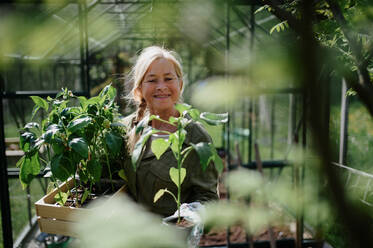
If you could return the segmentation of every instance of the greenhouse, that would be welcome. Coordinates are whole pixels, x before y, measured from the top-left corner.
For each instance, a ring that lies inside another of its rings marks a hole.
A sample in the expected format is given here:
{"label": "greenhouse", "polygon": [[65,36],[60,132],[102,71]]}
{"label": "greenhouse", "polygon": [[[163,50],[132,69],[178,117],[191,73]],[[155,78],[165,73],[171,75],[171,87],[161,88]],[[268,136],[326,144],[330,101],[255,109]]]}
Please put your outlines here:
{"label": "greenhouse", "polygon": [[0,72],[1,104],[0,108],[1,172],[1,247],[251,247],[286,248],[331,247],[338,248],[373,247],[373,171],[370,167],[373,163],[373,2],[366,0],[43,0],[6,0],[0,2]]}

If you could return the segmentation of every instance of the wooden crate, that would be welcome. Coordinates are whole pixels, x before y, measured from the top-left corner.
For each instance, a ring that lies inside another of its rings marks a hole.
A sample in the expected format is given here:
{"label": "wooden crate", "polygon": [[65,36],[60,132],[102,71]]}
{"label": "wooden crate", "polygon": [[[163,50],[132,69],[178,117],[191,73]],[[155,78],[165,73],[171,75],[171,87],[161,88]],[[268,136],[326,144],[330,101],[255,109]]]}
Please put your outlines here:
{"label": "wooden crate", "polygon": [[[74,232],[75,228],[73,227],[78,224],[79,219],[76,219],[76,215],[84,218],[84,216],[89,214],[95,209],[68,207],[57,205],[55,199],[54,201],[54,197],[58,192],[57,188],[46,195],[35,203],[36,213],[38,217],[38,221],[39,227],[42,232],[53,234],[57,234],[74,237],[77,237],[77,233]],[[66,192],[69,187],[70,189],[74,187],[74,181],[75,180],[71,179],[61,185],[60,188],[62,192]],[[125,192],[125,186],[123,186],[111,197],[115,197]]]}

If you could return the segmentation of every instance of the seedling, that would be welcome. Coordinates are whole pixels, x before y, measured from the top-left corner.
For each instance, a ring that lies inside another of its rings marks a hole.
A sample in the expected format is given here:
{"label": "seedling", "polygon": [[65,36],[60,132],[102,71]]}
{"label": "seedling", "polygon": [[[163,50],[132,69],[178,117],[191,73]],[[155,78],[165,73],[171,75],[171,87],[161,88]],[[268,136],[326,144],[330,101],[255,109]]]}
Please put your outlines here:
{"label": "seedling", "polygon": [[[168,121],[162,119],[157,116],[153,115],[148,118],[144,118],[137,126],[136,133],[139,134],[142,130],[143,132],[138,142],[136,143],[132,158],[132,163],[135,170],[145,144],[151,135],[155,133],[161,133],[169,135],[168,139],[159,138],[153,141],[152,140],[151,149],[158,160],[166,150],[170,147],[173,154],[177,162],[177,167],[171,167],[169,171],[169,175],[172,181],[176,185],[177,189],[176,194],[167,189],[161,189],[154,195],[154,202],[156,202],[166,193],[170,194],[177,204],[178,218],[178,222],[180,222],[181,186],[187,174],[186,168],[183,168],[183,164],[190,152],[194,149],[198,154],[203,171],[205,171],[209,164],[213,161],[216,168],[220,173],[223,169],[223,164],[213,144],[212,143],[202,142],[196,144],[192,144],[184,148],[183,145],[187,134],[186,127],[193,121],[205,122],[211,125],[216,125],[227,122],[228,118],[228,114],[201,113],[196,109],[186,104],[176,104],[175,107],[180,113],[180,117],[170,117]],[[167,131],[159,130],[147,126],[148,121],[155,119],[164,122],[177,128],[176,132],[172,133]]]}

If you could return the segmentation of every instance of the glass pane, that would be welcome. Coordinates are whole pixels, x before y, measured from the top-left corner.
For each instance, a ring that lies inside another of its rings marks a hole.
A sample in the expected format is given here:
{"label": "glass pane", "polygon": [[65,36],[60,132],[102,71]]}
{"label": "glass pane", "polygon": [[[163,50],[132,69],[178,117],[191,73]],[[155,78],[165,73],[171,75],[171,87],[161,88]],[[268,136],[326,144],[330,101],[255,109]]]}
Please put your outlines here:
{"label": "glass pane", "polygon": [[[30,198],[28,199],[27,191],[22,189],[21,183],[19,182],[18,177],[14,179],[9,179],[9,189],[11,209],[11,214],[13,233],[13,240],[15,241],[21,232],[29,223],[29,206],[30,208],[31,219],[35,214],[35,210],[34,203],[41,198],[44,194],[43,188],[46,184],[46,179],[35,179],[31,182],[30,189]],[[43,183],[43,187],[41,186]]]}

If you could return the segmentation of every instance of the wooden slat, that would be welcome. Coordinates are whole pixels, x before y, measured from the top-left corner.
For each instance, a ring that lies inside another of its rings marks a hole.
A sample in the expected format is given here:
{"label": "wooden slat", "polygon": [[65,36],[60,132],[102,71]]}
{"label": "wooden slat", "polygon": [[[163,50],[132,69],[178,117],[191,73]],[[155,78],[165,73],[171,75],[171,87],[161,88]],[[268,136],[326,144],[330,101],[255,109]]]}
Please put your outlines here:
{"label": "wooden slat", "polygon": [[[78,218],[84,218],[92,213],[93,209],[82,208],[68,207],[60,206],[55,204],[54,196],[58,193],[58,189],[56,189],[51,192],[35,203],[36,211],[38,218],[39,227],[42,232],[65,235],[70,236],[76,237],[76,233],[72,233],[72,226],[76,225],[79,220]],[[126,192],[126,186],[122,186],[107,202],[111,202],[109,200],[117,197]],[[68,188],[65,182],[60,187],[61,192],[66,192]],[[67,183],[70,189],[73,187],[74,183],[73,179],[70,179]]]}
{"label": "wooden slat", "polygon": [[[81,216],[89,213],[92,210],[88,209],[61,206],[54,204],[56,203],[54,197],[58,192],[60,190],[57,188],[50,193],[45,196],[35,203],[36,212],[37,216],[48,218],[54,218],[59,220],[70,221],[77,221],[75,216],[79,215]],[[64,183],[59,187],[62,192],[67,192],[68,186],[72,189],[75,180],[71,179]]]}
{"label": "wooden slat", "polygon": [[76,216],[83,216],[87,215],[91,213],[92,209],[79,208],[71,207],[63,207],[56,205],[47,204],[45,205],[39,205],[36,212],[38,216],[45,218],[54,218],[60,220],[68,221],[77,222],[78,220]]}
{"label": "wooden slat", "polygon": [[[118,191],[113,194],[111,198],[115,198],[122,195],[126,193],[127,191],[126,185],[123,185]],[[109,200],[110,202],[110,199]]]}
{"label": "wooden slat", "polygon": [[[37,205],[46,204],[55,204],[54,196],[61,190],[63,192],[67,192],[67,189],[72,187],[74,183],[74,182],[73,178],[72,178],[67,181],[67,185],[65,181],[61,186],[60,184],[59,188],[55,188],[53,191],[46,195],[34,204],[37,206]],[[67,186],[68,184],[68,188]]]}
{"label": "wooden slat", "polygon": [[22,157],[24,154],[25,153],[21,150],[6,150],[6,156],[9,157]]}
{"label": "wooden slat", "polygon": [[43,232],[53,234],[58,234],[67,236],[76,237],[78,236],[78,233],[74,232],[75,228],[74,227],[79,224],[78,223],[65,221],[53,219],[41,218],[39,216],[38,221],[39,227],[42,233]]}

